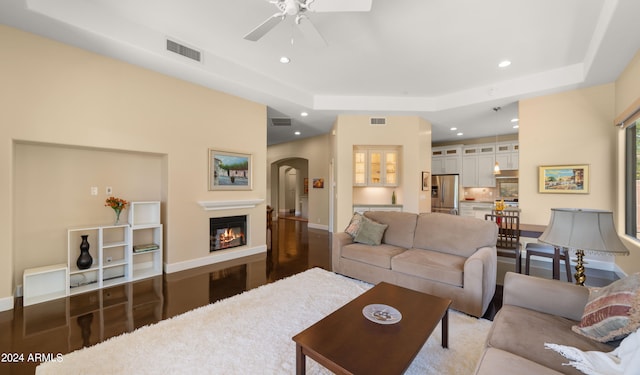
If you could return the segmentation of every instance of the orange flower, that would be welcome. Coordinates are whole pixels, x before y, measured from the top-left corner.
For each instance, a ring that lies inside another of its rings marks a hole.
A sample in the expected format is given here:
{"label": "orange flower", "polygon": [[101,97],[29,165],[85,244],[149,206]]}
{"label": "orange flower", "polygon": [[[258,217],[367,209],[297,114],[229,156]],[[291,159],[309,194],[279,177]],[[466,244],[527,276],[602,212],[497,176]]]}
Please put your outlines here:
{"label": "orange flower", "polygon": [[126,209],[126,208],[129,203],[129,202],[123,199],[114,197],[110,197],[106,199],[105,206],[110,207],[114,209],[121,210]]}

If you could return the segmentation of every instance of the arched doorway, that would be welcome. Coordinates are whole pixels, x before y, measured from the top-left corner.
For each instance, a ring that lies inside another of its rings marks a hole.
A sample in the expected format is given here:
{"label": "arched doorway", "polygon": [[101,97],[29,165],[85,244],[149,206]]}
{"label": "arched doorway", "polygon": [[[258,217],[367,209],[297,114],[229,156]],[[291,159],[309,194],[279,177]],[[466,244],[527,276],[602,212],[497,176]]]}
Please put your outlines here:
{"label": "arched doorway", "polygon": [[271,164],[271,205],[277,215],[295,215],[304,218],[308,218],[308,159],[300,158],[288,158],[276,161]]}

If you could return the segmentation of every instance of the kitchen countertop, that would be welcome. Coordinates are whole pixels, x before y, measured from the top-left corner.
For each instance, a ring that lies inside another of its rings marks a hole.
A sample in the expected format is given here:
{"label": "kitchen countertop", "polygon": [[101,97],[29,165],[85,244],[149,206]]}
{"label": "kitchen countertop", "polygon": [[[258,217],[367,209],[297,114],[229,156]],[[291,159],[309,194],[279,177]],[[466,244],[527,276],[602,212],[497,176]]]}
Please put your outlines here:
{"label": "kitchen countertop", "polygon": [[355,203],[354,202],[353,207],[400,207],[400,208],[404,206],[401,204],[361,204]]}

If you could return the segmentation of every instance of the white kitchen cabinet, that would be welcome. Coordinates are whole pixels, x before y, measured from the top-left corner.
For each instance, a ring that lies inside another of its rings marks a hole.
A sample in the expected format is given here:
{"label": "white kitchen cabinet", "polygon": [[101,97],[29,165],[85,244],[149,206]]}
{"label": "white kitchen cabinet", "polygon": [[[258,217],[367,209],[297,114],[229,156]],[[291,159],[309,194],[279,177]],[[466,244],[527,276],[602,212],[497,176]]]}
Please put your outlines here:
{"label": "white kitchen cabinet", "polygon": [[496,150],[496,160],[499,164],[501,170],[517,170],[519,167],[519,144],[516,142],[508,142],[504,143],[498,143]]}
{"label": "white kitchen cabinet", "polygon": [[495,162],[495,145],[474,145],[463,148],[462,167],[462,177],[461,179],[463,187],[495,187],[495,177],[493,174],[493,169]]}
{"label": "white kitchen cabinet", "polygon": [[367,150],[354,150],[354,177],[353,186],[367,186]]}
{"label": "white kitchen cabinet", "polygon": [[432,174],[460,174],[462,171],[462,146],[458,145],[453,146],[433,147],[432,150]]}
{"label": "white kitchen cabinet", "polygon": [[494,204],[490,202],[461,201],[460,204],[460,216],[472,217],[484,220],[485,214],[491,214]]}
{"label": "white kitchen cabinet", "polygon": [[354,150],[354,177],[353,186],[385,186],[394,187],[399,185],[399,153],[397,149],[383,148],[358,148]]}

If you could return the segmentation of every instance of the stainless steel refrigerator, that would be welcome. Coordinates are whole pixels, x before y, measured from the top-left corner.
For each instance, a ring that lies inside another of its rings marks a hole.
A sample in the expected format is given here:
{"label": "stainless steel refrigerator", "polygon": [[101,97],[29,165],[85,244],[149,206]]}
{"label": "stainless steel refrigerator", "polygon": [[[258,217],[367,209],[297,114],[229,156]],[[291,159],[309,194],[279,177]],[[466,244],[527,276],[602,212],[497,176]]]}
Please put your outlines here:
{"label": "stainless steel refrigerator", "polygon": [[459,214],[459,174],[443,174],[441,175],[433,175],[431,183],[431,211],[457,215]]}

